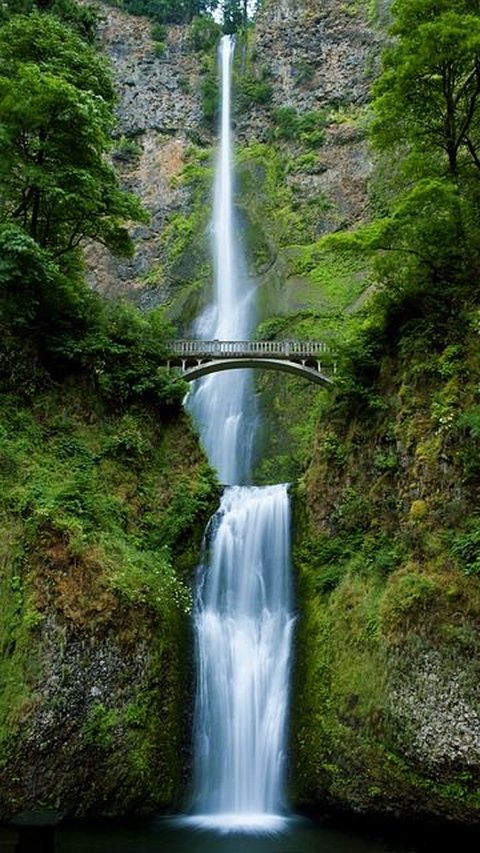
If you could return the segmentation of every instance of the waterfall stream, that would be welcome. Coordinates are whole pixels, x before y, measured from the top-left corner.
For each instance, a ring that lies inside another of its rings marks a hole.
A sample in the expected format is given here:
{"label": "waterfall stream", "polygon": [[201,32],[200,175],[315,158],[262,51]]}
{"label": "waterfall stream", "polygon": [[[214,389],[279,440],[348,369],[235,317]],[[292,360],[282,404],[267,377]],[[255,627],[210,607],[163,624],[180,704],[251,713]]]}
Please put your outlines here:
{"label": "waterfall stream", "polygon": [[[213,303],[207,307],[197,323],[196,332],[199,339],[244,340],[249,338],[254,324],[254,290],[246,277],[240,244],[236,236],[238,232],[233,202],[233,179],[231,121],[231,76],[235,42],[232,36],[226,36],[221,40],[220,53],[222,91],[220,143],[216,171],[212,230],[215,286]],[[223,484],[241,484],[249,481],[253,455],[253,443],[256,421],[256,405],[251,370],[238,370],[233,373],[213,374],[200,381],[189,398],[188,407],[199,426],[204,447]]]}
{"label": "waterfall stream", "polygon": [[[290,588],[290,510],[286,485],[259,487],[246,485],[250,480],[257,418],[255,395],[250,371],[236,370],[201,379],[187,401],[189,409],[198,424],[205,449],[226,488],[218,512],[210,522],[198,583],[194,616],[197,662],[197,686],[194,722],[194,784],[191,822],[197,825],[227,831],[269,831],[278,829],[284,824],[284,783],[290,652],[293,621]],[[215,288],[214,301],[197,322],[197,335],[206,339],[235,340],[250,338],[254,322],[254,292],[245,274],[234,211],[231,124],[231,82],[234,40],[227,35],[221,40],[220,59],[222,82],[221,134],[216,174],[213,223]]]}
{"label": "waterfall stream", "polygon": [[211,546],[199,586],[195,618],[197,645],[198,682],[195,721],[195,809],[200,815],[199,824],[221,828],[266,829],[278,828],[282,824],[283,784],[290,641],[293,622],[290,612],[289,545],[289,504],[286,485],[267,487],[233,487],[226,490],[218,514],[214,517]]}

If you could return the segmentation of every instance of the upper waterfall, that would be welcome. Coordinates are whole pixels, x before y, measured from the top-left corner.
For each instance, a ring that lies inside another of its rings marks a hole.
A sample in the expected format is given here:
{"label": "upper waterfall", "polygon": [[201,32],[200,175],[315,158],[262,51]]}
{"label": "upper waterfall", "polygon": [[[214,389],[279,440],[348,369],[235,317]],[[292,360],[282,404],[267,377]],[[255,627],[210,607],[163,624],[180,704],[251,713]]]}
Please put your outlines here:
{"label": "upper waterfall", "polygon": [[[220,43],[221,88],[222,95],[221,108],[220,143],[217,160],[212,227],[215,289],[213,300],[198,320],[195,333],[202,339],[243,340],[250,338],[255,321],[253,288],[247,277],[234,209],[234,177],[231,120],[231,106],[232,72],[235,44],[234,36],[224,36]],[[250,482],[253,453],[253,437],[256,419],[256,403],[251,371],[237,371],[235,377],[219,374],[206,377],[189,396],[188,407],[199,426],[203,444],[213,466],[217,469],[221,482],[225,484],[240,484]]]}

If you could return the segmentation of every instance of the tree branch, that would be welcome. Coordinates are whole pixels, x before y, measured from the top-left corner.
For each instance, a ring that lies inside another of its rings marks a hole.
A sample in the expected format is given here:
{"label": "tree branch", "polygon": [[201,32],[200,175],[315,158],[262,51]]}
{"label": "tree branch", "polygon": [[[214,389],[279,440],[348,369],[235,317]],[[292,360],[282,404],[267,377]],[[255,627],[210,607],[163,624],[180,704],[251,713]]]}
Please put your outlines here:
{"label": "tree branch", "polygon": [[480,158],[478,155],[474,145],[472,141],[469,137],[465,137],[465,141],[468,149],[471,155],[474,164],[480,171]]}

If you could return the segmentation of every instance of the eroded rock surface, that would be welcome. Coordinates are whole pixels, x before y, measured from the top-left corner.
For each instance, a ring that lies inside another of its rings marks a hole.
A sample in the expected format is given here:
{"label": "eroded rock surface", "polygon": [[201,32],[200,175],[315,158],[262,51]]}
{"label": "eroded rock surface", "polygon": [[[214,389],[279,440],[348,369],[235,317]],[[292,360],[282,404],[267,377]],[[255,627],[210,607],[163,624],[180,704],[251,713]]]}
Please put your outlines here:
{"label": "eroded rock surface", "polygon": [[[324,142],[315,153],[316,161],[307,171],[297,171],[287,177],[288,183],[305,202],[325,199],[328,211],[318,218],[318,234],[355,224],[365,216],[367,205],[366,185],[371,166],[362,125],[362,111],[368,101],[370,87],[376,73],[384,31],[369,23],[362,5],[331,0],[321,3],[310,0],[278,0],[266,4],[259,14],[249,51],[251,68],[257,76],[264,74],[271,84],[272,102],[253,106],[236,118],[236,133],[239,145],[271,140],[275,107],[291,106],[299,113],[323,110],[329,115]],[[203,119],[201,100],[201,58],[190,49],[187,27],[169,26],[165,52],[160,57],[156,55],[149,22],[98,2],[104,19],[100,34],[113,66],[119,97],[119,134],[135,140],[139,155],[118,165],[125,185],[140,195],[152,217],[149,225],[132,229],[137,249],[134,260],[119,261],[96,247],[88,248],[91,286],[110,296],[127,296],[146,308],[171,301],[177,293],[175,276],[164,275],[165,252],[162,233],[169,218],[174,212],[188,212],[193,202],[190,194],[178,180],[190,141],[211,147],[215,139]],[[296,141],[289,146],[295,152]]]}
{"label": "eroded rock surface", "polygon": [[[99,34],[113,68],[118,95],[118,157],[116,161],[124,186],[139,195],[150,215],[150,223],[131,229],[137,250],[133,260],[119,260],[97,246],[88,246],[87,260],[92,287],[109,296],[129,298],[147,308],[169,300],[170,290],[161,273],[161,235],[169,214],[188,206],[188,194],[175,180],[182,170],[185,153],[191,139],[201,133],[209,140],[208,132],[202,126],[198,59],[190,50],[187,27],[168,26],[165,51],[158,57],[151,35],[152,21],[130,15],[97,1],[102,18]],[[121,156],[122,137],[132,142],[136,150],[130,155]]]}

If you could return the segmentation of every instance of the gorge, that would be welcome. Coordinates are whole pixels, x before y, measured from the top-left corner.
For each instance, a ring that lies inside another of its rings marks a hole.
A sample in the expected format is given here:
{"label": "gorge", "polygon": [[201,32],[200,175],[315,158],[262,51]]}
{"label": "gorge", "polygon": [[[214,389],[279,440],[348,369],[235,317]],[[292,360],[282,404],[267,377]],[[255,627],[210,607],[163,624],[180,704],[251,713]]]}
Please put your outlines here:
{"label": "gorge", "polygon": [[[152,218],[130,208],[135,256],[119,260],[91,240],[86,248],[88,293],[78,259],[55,267],[54,248],[14,219],[21,147],[16,136],[23,81],[33,71],[11,55],[18,38],[47,39],[51,75],[61,75],[68,58],[47,28],[50,11],[3,18],[0,30],[0,85],[20,87],[0,102],[9,171],[1,173],[2,300],[0,473],[2,477],[0,575],[3,621],[0,631],[0,820],[8,822],[46,811],[53,819],[191,812],[183,828],[155,821],[125,830],[125,844],[210,849],[398,850],[422,848],[423,826],[478,828],[480,778],[478,452],[478,271],[477,125],[459,139],[453,178],[442,141],[442,67],[427,49],[433,34],[458,70],[458,128],[478,112],[473,86],[479,12],[475,1],[438,7],[429,0],[366,2],[263,0],[247,33],[237,33],[232,104],[235,144],[225,121],[216,163],[214,43],[199,47],[193,24],[166,23],[160,43],[148,20],[101,3],[98,33],[113,65],[119,100],[112,160],[124,186],[141,196]],[[325,341],[338,360],[335,386],[328,389],[271,371],[225,371],[188,385],[163,368],[172,336],[206,340]],[[315,816],[415,822],[413,837],[386,841],[297,823],[275,839],[191,833],[188,824],[282,826],[286,805]],[[58,829],[64,843],[97,849],[120,842],[119,828]],[[287,715],[288,650],[295,621],[295,657]],[[217,172],[215,228],[211,228],[211,185]],[[194,687],[192,607],[199,678]],[[239,592],[235,606],[217,571]],[[213,469],[200,448],[192,419],[196,421]],[[457,41],[442,38],[446,25],[454,27]],[[209,519],[200,570],[201,538]],[[272,575],[284,592],[277,600]]]}

